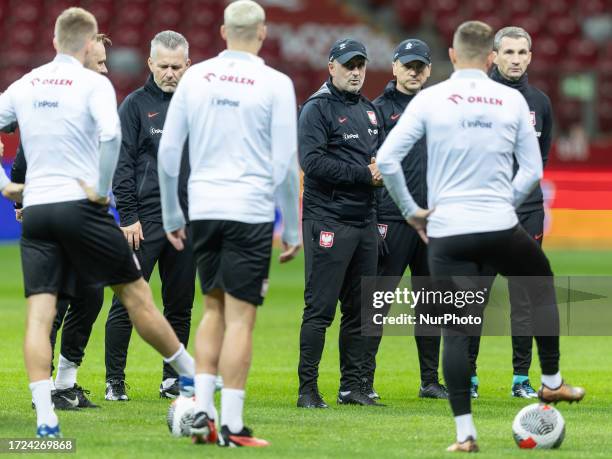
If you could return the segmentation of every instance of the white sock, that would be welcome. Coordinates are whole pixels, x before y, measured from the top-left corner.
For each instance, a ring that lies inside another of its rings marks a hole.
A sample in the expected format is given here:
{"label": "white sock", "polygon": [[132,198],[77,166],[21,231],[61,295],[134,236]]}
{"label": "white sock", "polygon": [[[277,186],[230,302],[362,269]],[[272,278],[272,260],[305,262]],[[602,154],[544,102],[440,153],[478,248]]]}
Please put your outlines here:
{"label": "white sock", "polygon": [[214,395],[216,387],[216,375],[202,373],[195,375],[195,390],[196,412],[205,412],[211,419],[217,419],[217,415],[214,400]]}
{"label": "white sock", "polygon": [[54,427],[58,425],[58,418],[54,412],[51,400],[51,385],[48,379],[39,381],[28,384],[32,394],[32,398],[35,405],[37,417],[37,425],[39,426],[45,424],[50,427]]}
{"label": "white sock", "polygon": [[239,433],[244,427],[242,416],[245,396],[245,391],[238,389],[230,389],[224,388],[221,392],[221,415],[222,425],[226,425],[232,433]]}
{"label": "white sock", "polygon": [[55,390],[55,386],[54,381],[52,375],[49,379],[50,383],[50,387],[52,391]]}
{"label": "white sock", "polygon": [[465,441],[470,435],[475,440],[477,436],[476,431],[471,412],[467,414],[454,417],[456,423],[457,437],[457,441],[461,443]]}
{"label": "white sock", "polygon": [[62,355],[60,354],[56,376],[55,383],[55,388],[59,390],[71,388],[76,384],[77,378],[78,365],[75,363],[67,359]]}
{"label": "white sock", "polygon": [[542,374],[541,377],[541,383],[551,389],[556,389],[561,386],[562,382],[561,372],[557,372],[556,374],[552,375],[546,375]]}
{"label": "white sock", "polygon": [[193,358],[186,350],[182,342],[177,352],[170,357],[164,359],[165,362],[171,365],[178,374],[182,376],[193,377],[195,373],[195,363]]}

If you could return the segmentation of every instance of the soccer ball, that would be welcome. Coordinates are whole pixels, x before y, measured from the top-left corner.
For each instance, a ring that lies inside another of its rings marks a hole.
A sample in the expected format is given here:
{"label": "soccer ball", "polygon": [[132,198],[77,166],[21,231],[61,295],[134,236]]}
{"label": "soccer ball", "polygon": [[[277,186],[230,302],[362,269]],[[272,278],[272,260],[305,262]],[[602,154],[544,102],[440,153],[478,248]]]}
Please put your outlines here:
{"label": "soccer ball", "polygon": [[519,448],[526,449],[531,449],[535,448],[544,449],[550,449],[559,448],[563,441],[565,434],[565,422],[560,412],[550,405],[542,404],[532,404],[521,409],[515,418],[512,425],[514,438]]}
{"label": "soccer ball", "polygon": [[167,424],[170,432],[174,437],[190,436],[191,432],[191,427],[193,420],[195,405],[195,401],[194,397],[189,397],[179,396],[170,404],[167,415]]}

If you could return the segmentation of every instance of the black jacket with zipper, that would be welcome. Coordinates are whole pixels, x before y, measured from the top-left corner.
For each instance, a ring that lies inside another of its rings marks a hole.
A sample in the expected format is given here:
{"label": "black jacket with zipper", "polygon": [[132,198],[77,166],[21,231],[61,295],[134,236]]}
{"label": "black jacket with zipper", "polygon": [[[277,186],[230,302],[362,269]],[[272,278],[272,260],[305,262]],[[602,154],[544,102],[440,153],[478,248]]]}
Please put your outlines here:
{"label": "black jacket with zipper", "polygon": [[[157,155],[164,124],[172,93],[163,92],[154,81],[151,74],[145,85],[127,96],[118,109],[122,128],[122,146],[113,181],[113,192],[120,218],[120,226],[127,226],[139,221],[162,222],[160,195],[157,166]],[[187,183],[189,176],[189,160],[186,142],[182,157],[179,178],[179,198],[184,215],[188,219],[187,202]]]}
{"label": "black jacket with zipper", "polygon": [[[529,107],[530,111],[531,121],[537,134],[543,165],[545,166],[547,162],[552,139],[552,109],[550,99],[545,93],[529,84],[527,73],[524,73],[519,80],[513,81],[506,79],[499,71],[497,66],[493,66],[489,75],[491,79],[495,81],[518,90],[524,97]],[[543,196],[540,184],[537,186],[516,211],[520,214],[536,211],[543,209]],[[515,159],[514,164],[514,174],[518,169],[518,164]]]}
{"label": "black jacket with zipper", "polygon": [[[417,204],[422,208],[427,208],[427,185],[426,181],[427,167],[427,151],[426,138],[422,137],[415,145],[402,162],[402,166],[409,191]],[[407,106],[414,96],[405,94],[396,89],[396,81],[392,80],[387,85],[383,93],[373,101],[381,116],[381,123],[386,137],[394,127]],[[405,220],[385,187],[379,191],[377,211],[379,221]]]}
{"label": "black jacket with zipper", "polygon": [[371,162],[384,138],[374,105],[362,95],[339,91],[329,79],[321,88],[306,101],[300,111],[298,125],[298,144],[300,164],[304,172],[303,219],[310,219],[335,221],[360,226],[375,220],[375,188],[372,184],[372,176],[368,166]]}

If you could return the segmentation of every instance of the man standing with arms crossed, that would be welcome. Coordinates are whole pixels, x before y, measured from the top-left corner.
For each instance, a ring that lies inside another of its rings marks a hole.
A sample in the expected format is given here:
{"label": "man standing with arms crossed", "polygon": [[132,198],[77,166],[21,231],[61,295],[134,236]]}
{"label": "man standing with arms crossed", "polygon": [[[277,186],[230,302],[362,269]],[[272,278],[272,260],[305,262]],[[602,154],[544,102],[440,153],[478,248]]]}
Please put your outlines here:
{"label": "man standing with arms crossed", "polygon": [[[222,446],[265,447],[269,442],[254,437],[243,421],[245,387],[252,354],[252,335],[257,309],[263,302],[268,286],[268,274],[272,248],[275,196],[281,208],[284,222],[282,263],[291,260],[299,249],[298,220],[299,177],[296,158],[297,147],[295,94],[291,80],[285,75],[267,66],[257,55],[266,37],[265,14],[261,6],[250,0],[232,2],[225,10],[221,34],[228,48],[216,57],[193,66],[185,73],[170,104],[160,145],[158,166],[164,227],[168,238],[177,250],[183,250],[186,237],[184,216],[180,206],[178,190],[180,156],[188,136],[191,171],[189,182],[189,215],[195,256],[205,303],[204,314],[196,335],[196,406],[192,428],[193,440],[197,443],[215,443]],[[215,426],[217,414],[214,402],[215,380],[218,373],[223,377],[224,387],[221,392],[221,428],[218,433]]]}
{"label": "man standing with arms crossed", "polygon": [[[52,378],[54,364],[51,360],[51,371],[52,401],[56,410],[73,410],[79,408],[95,408],[99,407],[87,398],[88,391],[77,384],[77,373],[84,357],[86,347],[94,324],[103,305],[104,295],[103,288],[81,288],[77,287],[77,295],[69,299],[58,299],[57,306],[57,314],[51,332],[51,339],[52,355],[55,347],[57,332],[63,326],[60,354],[55,382]],[[97,34],[93,46],[84,63],[84,67],[103,75],[108,73],[106,65],[106,47],[112,44],[109,38],[104,34]],[[20,141],[11,172],[12,180],[18,183],[25,183],[27,168],[23,147]],[[21,204],[16,204],[15,209],[17,221],[22,222],[22,208]]]}
{"label": "man standing with arms crossed", "polygon": [[113,219],[107,212],[108,194],[119,151],[121,136],[114,89],[108,79],[82,66],[96,41],[97,23],[92,14],[80,8],[69,8],[60,14],[55,24],[54,45],[58,53],[52,62],[35,69],[10,86],[0,97],[0,125],[4,126],[16,121],[19,125],[28,166],[24,195],[23,226],[21,249],[25,291],[28,302],[24,356],[37,416],[37,437],[57,437],[61,435],[58,420],[52,405],[49,376],[51,356],[49,337],[56,310],[58,293],[74,293],[69,277],[75,273],[85,287],[101,287],[109,285],[123,301],[135,326],[142,337],[165,357],[181,375],[184,389],[193,384],[194,362],[154,304],[150,289],[143,279],[133,255]]}
{"label": "man standing with arms crossed", "polygon": [[335,42],[330,50],[328,64],[329,80],[306,101],[300,112],[298,131],[300,163],[304,172],[303,213],[303,234],[305,250],[305,305],[300,333],[299,390],[297,406],[304,408],[328,408],[318,389],[318,370],[324,346],[326,330],[332,324],[340,298],[342,314],[339,343],[341,379],[337,402],[341,404],[376,405],[375,399],[369,398],[362,381],[368,337],[362,335],[361,322],[361,280],[363,276],[376,276],[379,237],[376,225],[375,204],[375,187],[382,185],[374,157],[383,137],[382,128],[376,115],[376,107],[360,93],[365,79],[367,56],[365,45],[355,40],[342,39]]}
{"label": "man standing with arms crossed", "polygon": [[[173,31],[162,31],[152,39],[148,64],[151,72],[145,85],[128,95],[119,108],[119,115],[122,127],[122,146],[113,182],[113,192],[120,218],[120,227],[139,260],[144,277],[148,282],[157,262],[162,283],[162,296],[165,316],[184,345],[188,344],[195,285],[195,269],[190,238],[186,238],[184,250],[178,251],[168,241],[163,230],[157,168],[157,153],[169,104],[181,78],[191,63],[188,57],[189,45],[182,35]],[[127,311],[115,296],[110,310],[106,325],[105,357],[106,369],[106,401],[126,401],[125,370],[132,326]],[[175,398],[179,392],[176,372],[168,365],[164,363],[162,381],[159,391],[161,398]],[[182,154],[179,182],[180,203],[183,213],[187,214],[187,181],[189,177],[188,152]]]}
{"label": "man standing with arms crossed", "polygon": [[[505,276],[541,276],[528,283],[529,307],[532,314],[542,371],[542,386],[538,393],[542,402],[579,401],[586,395],[584,389],[565,384],[559,370],[559,317],[550,265],[540,247],[519,225],[515,210],[534,189],[542,175],[542,163],[534,130],[529,120],[529,109],[523,97],[515,91],[490,80],[485,73],[493,59],[493,31],[488,25],[478,21],[470,21],[458,26],[449,55],[455,69],[450,79],[423,91],[412,101],[380,149],[378,163],[387,188],[406,219],[429,244],[428,251],[429,268],[432,276],[478,276],[481,265],[486,264]],[[448,451],[478,452],[470,404],[469,336],[462,330],[443,328],[444,344],[443,367],[457,430],[457,440]],[[400,162],[423,135],[427,135],[428,151],[428,210],[417,206],[406,186]],[[513,158],[520,165],[513,180]]]}
{"label": "man standing with arms crossed", "polygon": [[[381,188],[377,201],[377,212],[379,233],[385,240],[386,250],[379,254],[377,276],[382,277],[401,277],[409,265],[412,279],[414,291],[421,287],[417,284],[429,275],[427,260],[426,246],[413,228],[407,223],[385,188]],[[409,103],[425,84],[431,73],[431,54],[427,43],[417,39],[409,39],[401,42],[393,51],[393,74],[395,79],[388,83],[382,95],[373,101],[382,116],[381,121],[385,136],[394,128],[399,118]],[[438,382],[438,369],[440,342],[439,329],[433,326],[430,333],[419,328],[414,331],[419,360],[421,381],[418,397],[443,399],[447,398],[446,388]],[[419,206],[426,207],[427,197],[426,175],[427,171],[427,158],[426,139],[422,138],[415,145],[410,155],[403,160],[402,166],[409,190]],[[372,398],[379,397],[373,387],[376,364],[376,356],[382,335],[368,337],[368,356],[364,369],[364,382],[367,394]],[[388,290],[393,290],[397,285],[384,286]],[[384,282],[392,279],[380,279]]]}

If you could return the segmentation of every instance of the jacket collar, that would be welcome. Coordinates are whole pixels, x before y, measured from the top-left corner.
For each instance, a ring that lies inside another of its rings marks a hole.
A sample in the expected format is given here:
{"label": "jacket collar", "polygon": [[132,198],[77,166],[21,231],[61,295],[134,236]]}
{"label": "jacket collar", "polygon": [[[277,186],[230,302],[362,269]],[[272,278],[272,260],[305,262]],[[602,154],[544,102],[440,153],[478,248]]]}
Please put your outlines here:
{"label": "jacket collar", "polygon": [[151,93],[156,97],[163,100],[170,100],[174,93],[163,92],[155,82],[152,74],[150,74],[144,86],[145,90]]}
{"label": "jacket collar", "polygon": [[83,67],[83,65],[79,60],[72,56],[67,54],[59,53],[58,53],[53,60],[53,62],[64,63],[66,63]]}
{"label": "jacket collar", "polygon": [[384,92],[388,97],[393,99],[399,103],[399,104],[406,105],[413,99],[415,95],[409,95],[397,90],[397,81],[393,78],[386,86]]}
{"label": "jacket collar", "polygon": [[355,93],[351,93],[346,91],[342,91],[335,87],[332,81],[331,77],[327,80],[326,84],[331,94],[343,101],[345,103],[351,105],[356,104],[360,101],[361,97],[361,92]]}
{"label": "jacket collar", "polygon": [[527,88],[528,84],[528,76],[526,71],[517,81],[506,79],[501,73],[496,65],[494,65],[491,70],[489,75],[491,79],[495,81],[518,90],[522,92]]}

